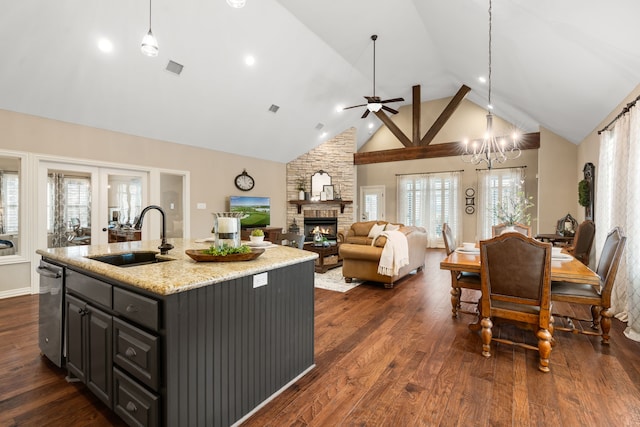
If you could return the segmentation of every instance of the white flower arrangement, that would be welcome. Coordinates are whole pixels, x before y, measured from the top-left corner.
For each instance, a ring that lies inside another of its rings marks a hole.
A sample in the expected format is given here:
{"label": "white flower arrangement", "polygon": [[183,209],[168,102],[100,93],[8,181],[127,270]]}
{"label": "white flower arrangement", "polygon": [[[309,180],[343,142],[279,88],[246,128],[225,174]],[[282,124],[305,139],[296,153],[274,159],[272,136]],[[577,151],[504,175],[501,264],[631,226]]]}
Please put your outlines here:
{"label": "white flower arrangement", "polygon": [[498,221],[498,223],[503,223],[508,226],[512,226],[517,223],[529,225],[531,220],[531,215],[526,211],[530,208],[534,206],[532,196],[526,197],[523,191],[519,191],[510,197],[506,198],[501,202],[496,204],[493,214]]}

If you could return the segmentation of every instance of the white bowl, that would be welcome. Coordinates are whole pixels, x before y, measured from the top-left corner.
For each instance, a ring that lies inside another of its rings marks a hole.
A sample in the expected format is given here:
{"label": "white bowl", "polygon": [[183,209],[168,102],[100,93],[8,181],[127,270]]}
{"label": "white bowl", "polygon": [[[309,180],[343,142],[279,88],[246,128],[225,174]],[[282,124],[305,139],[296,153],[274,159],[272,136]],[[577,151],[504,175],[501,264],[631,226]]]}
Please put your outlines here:
{"label": "white bowl", "polygon": [[552,256],[557,256],[561,254],[562,248],[560,247],[552,247]]}
{"label": "white bowl", "polygon": [[471,251],[475,249],[476,248],[476,244],[472,242],[471,243],[467,242],[463,242],[462,246],[464,250],[469,251]]}

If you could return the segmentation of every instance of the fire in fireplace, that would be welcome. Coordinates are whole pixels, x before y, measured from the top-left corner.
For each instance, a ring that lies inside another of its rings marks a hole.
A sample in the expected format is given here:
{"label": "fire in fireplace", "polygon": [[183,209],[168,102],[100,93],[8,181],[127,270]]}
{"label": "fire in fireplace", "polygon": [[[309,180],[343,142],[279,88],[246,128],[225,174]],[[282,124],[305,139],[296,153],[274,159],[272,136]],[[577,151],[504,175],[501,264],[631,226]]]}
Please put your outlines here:
{"label": "fire in fireplace", "polygon": [[318,231],[323,234],[323,236],[330,240],[335,240],[337,237],[337,225],[338,219],[335,217],[304,217],[304,227],[305,241],[312,241],[314,236]]}

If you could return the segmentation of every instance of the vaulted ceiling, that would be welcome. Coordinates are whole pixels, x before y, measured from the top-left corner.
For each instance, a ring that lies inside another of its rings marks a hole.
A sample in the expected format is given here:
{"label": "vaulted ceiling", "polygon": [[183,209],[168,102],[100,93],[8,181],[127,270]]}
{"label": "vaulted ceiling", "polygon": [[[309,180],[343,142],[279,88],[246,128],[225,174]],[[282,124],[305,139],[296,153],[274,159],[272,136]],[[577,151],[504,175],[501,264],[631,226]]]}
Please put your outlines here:
{"label": "vaulted ceiling", "polygon": [[[411,86],[421,84],[422,102],[454,95],[463,83],[472,88],[466,98],[484,107],[487,101],[487,86],[477,80],[488,71],[488,0],[249,0],[243,9],[233,9],[223,0],[152,0],[152,28],[160,47],[158,58],[143,56],[139,44],[149,25],[149,2],[145,0],[80,1],[2,0],[0,19],[0,108],[119,132],[283,162],[287,162],[351,126],[357,128],[359,146],[369,138],[368,124],[381,126],[374,114],[362,121],[363,108],[337,112],[336,107],[364,103],[363,95],[372,95],[372,33],[379,36],[376,46],[376,96],[405,98],[404,102],[390,105],[396,108],[411,105]],[[530,132],[542,126],[577,144],[639,83],[640,59],[637,19],[640,14],[640,2],[632,0],[605,2],[598,0],[493,0],[493,40],[492,99],[496,114]],[[96,46],[102,36],[114,43],[112,53],[103,53]],[[179,76],[165,70],[169,59],[185,66]],[[244,65],[245,55],[255,56],[255,66]],[[280,107],[276,113],[268,111],[272,103]]]}

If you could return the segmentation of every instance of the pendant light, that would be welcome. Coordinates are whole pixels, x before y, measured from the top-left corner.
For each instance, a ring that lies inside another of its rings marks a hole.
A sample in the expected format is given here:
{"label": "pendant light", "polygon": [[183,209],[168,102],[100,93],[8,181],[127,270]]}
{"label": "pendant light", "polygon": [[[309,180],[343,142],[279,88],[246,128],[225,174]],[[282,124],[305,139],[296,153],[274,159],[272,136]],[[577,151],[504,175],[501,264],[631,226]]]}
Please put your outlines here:
{"label": "pendant light", "polygon": [[487,113],[486,117],[487,121],[487,130],[480,147],[477,146],[477,142],[472,142],[472,152],[468,146],[468,141],[464,141],[464,151],[462,157],[462,161],[476,165],[483,162],[487,164],[488,169],[492,168],[495,162],[500,163],[520,157],[521,151],[517,146],[517,138],[515,133],[512,139],[512,143],[508,143],[504,138],[496,138],[493,128],[493,115],[491,111],[493,107],[491,103],[491,93],[492,55],[492,0],[489,0],[489,47],[488,54],[489,58],[488,79],[488,98]]}
{"label": "pendant light", "polygon": [[141,48],[142,53],[148,56],[152,57],[156,57],[158,54],[158,50],[159,50],[157,41],[152,32],[151,27],[151,0],[149,0],[149,28],[148,33],[144,36],[142,41]]}

